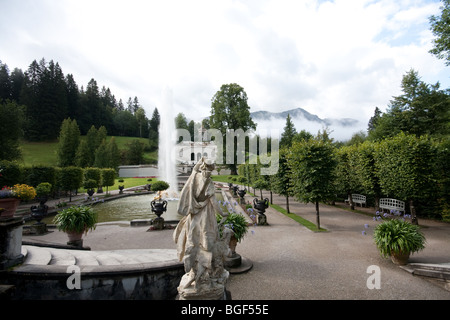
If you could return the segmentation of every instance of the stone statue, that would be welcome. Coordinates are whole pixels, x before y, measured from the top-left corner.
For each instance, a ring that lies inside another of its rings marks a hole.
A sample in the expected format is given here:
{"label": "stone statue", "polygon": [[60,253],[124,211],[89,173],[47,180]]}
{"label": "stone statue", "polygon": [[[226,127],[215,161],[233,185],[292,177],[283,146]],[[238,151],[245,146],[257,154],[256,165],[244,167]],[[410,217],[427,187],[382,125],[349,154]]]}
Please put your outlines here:
{"label": "stone statue", "polygon": [[[177,246],[178,257],[184,264],[186,274],[182,278],[178,289],[179,299],[206,299],[211,300],[224,298],[226,281],[229,275],[228,271],[224,268],[224,258],[230,254],[228,243],[232,233],[231,229],[224,228],[221,238],[219,228],[226,219],[226,215],[219,206],[215,197],[215,190],[213,182],[210,177],[215,165],[202,158],[194,167],[192,172],[181,192],[178,208],[178,213],[183,216],[172,235]],[[217,224],[216,212],[224,217],[221,222]]]}

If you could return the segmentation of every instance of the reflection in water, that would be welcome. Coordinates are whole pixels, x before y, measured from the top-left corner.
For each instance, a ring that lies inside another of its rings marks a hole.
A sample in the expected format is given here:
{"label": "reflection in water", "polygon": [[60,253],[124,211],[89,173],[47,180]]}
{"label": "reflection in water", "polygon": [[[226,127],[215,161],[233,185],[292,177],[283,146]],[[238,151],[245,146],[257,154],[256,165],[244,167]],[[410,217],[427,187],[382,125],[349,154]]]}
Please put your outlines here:
{"label": "reflection in water", "polygon": [[[156,215],[152,213],[150,203],[155,197],[154,193],[149,195],[139,195],[126,197],[94,205],[93,208],[98,215],[98,222],[125,221],[130,221],[136,219],[151,219],[156,218]],[[175,220],[179,220],[183,217],[177,213],[178,200],[168,200],[167,211],[161,216],[165,221]]]}
{"label": "reflection in water", "polygon": [[[129,221],[136,219],[153,219],[157,216],[151,212],[151,202],[155,196],[154,194],[147,194],[145,195],[135,195],[121,198],[93,205],[92,207],[98,215],[98,222]],[[178,200],[171,199],[166,202],[168,202],[167,211],[161,216],[166,221],[178,221],[183,217],[177,213]],[[54,216],[47,216],[41,221],[48,224],[53,224]],[[222,201],[223,201],[222,193],[216,191],[216,199]],[[26,223],[29,224],[33,224],[37,222],[35,220],[31,220]]]}

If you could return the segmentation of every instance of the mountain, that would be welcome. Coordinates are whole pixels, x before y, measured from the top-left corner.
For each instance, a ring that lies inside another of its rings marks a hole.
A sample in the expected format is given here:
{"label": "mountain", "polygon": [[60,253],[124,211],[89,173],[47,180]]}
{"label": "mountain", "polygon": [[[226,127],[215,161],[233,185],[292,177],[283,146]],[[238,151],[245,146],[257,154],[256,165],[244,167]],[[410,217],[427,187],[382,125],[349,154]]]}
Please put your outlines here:
{"label": "mountain", "polygon": [[343,118],[337,119],[329,118],[321,119],[316,115],[312,114],[305,110],[301,108],[293,109],[281,112],[257,111],[250,114],[252,118],[255,122],[271,120],[280,120],[278,119],[286,120],[289,113],[291,119],[296,120],[305,120],[309,122],[315,122],[326,127],[329,126],[352,127],[358,124],[359,122],[358,120],[350,118]]}
{"label": "mountain", "polygon": [[[277,131],[280,135],[286,124],[286,119],[289,113],[293,123],[297,131],[305,130],[315,135],[319,130],[322,131],[327,129],[331,137],[339,141],[348,141],[356,132],[365,131],[367,127],[367,123],[351,118],[328,118],[322,119],[316,115],[312,114],[301,108],[296,108],[287,111],[279,112],[260,111],[252,112],[250,114],[253,120],[257,125],[257,132],[262,129],[261,136],[268,134],[263,132]],[[271,133],[272,137],[275,133]]]}

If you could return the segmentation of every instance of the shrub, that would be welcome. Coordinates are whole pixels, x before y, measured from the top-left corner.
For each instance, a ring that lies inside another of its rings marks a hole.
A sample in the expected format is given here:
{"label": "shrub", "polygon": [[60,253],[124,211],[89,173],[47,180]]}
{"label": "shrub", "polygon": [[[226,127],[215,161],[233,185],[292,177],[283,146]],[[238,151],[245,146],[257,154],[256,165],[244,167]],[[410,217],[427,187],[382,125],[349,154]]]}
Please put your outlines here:
{"label": "shrub", "polygon": [[[225,220],[223,224],[223,227],[227,227],[233,231],[234,233],[235,238],[240,242],[245,235],[248,231],[248,224],[244,216],[240,214],[234,213],[229,213]],[[222,221],[223,217],[222,216],[217,214],[216,217],[218,224]],[[219,230],[221,234],[223,228],[218,229]]]}
{"label": "shrub", "polygon": [[170,186],[167,182],[160,180],[152,184],[151,187],[152,191],[157,191],[155,192],[162,191],[163,191],[169,188]]}
{"label": "shrub", "polygon": [[389,220],[382,223],[377,226],[374,231],[374,240],[377,247],[383,257],[390,257],[392,254],[411,253],[417,252],[425,248],[425,237],[420,231],[418,225],[414,225],[402,219],[392,219],[394,220]]}
{"label": "shrub", "polygon": [[70,232],[74,232],[78,233],[87,232],[94,229],[97,222],[97,216],[91,207],[87,206],[73,206],[66,209],[64,209],[57,214],[53,220],[57,227],[59,231]]}
{"label": "shrub", "polygon": [[47,196],[51,193],[52,189],[52,185],[50,183],[46,182],[42,182],[34,189],[36,189],[36,193],[38,197],[43,197]]}

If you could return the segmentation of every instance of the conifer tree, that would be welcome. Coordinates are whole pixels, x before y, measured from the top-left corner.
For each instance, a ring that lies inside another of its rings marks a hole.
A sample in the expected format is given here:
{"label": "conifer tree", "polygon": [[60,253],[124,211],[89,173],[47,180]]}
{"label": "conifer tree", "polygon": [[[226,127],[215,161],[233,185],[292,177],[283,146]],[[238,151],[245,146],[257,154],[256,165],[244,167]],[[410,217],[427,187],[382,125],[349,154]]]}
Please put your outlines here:
{"label": "conifer tree", "polygon": [[110,168],[117,169],[120,163],[120,152],[114,137],[111,137],[106,147],[106,152],[108,160],[107,161],[107,167]]}
{"label": "conifer tree", "polygon": [[76,121],[69,118],[63,121],[61,127],[57,152],[58,158],[58,165],[62,167],[74,166],[76,161],[75,161],[80,139],[80,131]]}
{"label": "conifer tree", "polygon": [[287,147],[289,148],[292,144],[294,138],[296,134],[296,130],[289,113],[286,119],[286,125],[285,125],[283,133],[281,134],[280,147]]}
{"label": "conifer tree", "polygon": [[15,160],[21,158],[21,151],[19,143],[22,133],[22,126],[24,114],[24,106],[19,106],[14,102],[9,100],[4,103],[0,103],[0,159],[5,160]]}
{"label": "conifer tree", "polygon": [[87,167],[91,166],[90,160],[91,158],[90,150],[87,142],[86,139],[82,139],[84,140],[81,140],[77,149],[76,156],[76,163],[75,161],[76,166],[84,168]]}

